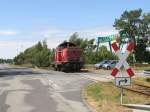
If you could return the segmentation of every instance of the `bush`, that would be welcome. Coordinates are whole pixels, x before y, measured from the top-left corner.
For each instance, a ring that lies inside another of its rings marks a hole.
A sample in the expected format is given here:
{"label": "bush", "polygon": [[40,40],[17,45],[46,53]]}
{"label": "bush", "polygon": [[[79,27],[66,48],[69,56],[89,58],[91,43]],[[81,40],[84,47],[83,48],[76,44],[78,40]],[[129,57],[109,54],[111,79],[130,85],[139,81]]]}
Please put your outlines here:
{"label": "bush", "polygon": [[17,64],[21,65],[22,64],[32,64],[32,66],[42,67],[46,67],[50,66],[50,65],[52,62],[52,58],[54,54],[54,50],[51,50],[47,48],[47,44],[46,41],[43,41],[43,43],[39,42],[37,42],[39,43],[27,49],[22,53],[21,53],[17,56],[14,58],[14,63]]}
{"label": "bush", "polygon": [[98,51],[94,51],[86,52],[84,56],[85,62],[87,64],[94,64],[103,60],[118,60],[118,57],[113,53],[107,50],[107,47],[103,46],[101,46]]}
{"label": "bush", "polygon": [[150,82],[150,78],[146,78],[146,81],[149,82]]}

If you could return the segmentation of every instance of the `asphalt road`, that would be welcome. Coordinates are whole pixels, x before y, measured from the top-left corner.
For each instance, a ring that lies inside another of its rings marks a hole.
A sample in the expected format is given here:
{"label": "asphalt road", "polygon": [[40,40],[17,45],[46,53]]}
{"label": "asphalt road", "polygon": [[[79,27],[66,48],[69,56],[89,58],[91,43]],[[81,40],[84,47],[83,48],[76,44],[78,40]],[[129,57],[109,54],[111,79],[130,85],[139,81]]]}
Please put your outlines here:
{"label": "asphalt road", "polygon": [[[38,70],[26,68],[18,68],[12,67],[8,65],[0,65],[0,112],[90,112],[90,109],[84,103],[82,99],[82,89],[84,86],[92,81],[96,81],[98,80],[103,81],[107,81],[113,79],[113,77],[109,75],[111,71],[104,71],[100,73],[84,73],[86,72],[78,73],[66,73],[53,71],[43,70]],[[136,76],[148,76],[140,73],[136,73]]]}
{"label": "asphalt road", "polygon": [[0,112],[90,112],[89,108],[84,104],[82,98],[81,91],[85,84],[89,83],[90,82],[88,79],[90,75],[91,74],[81,73],[67,73],[51,71],[47,72],[43,71],[38,72],[31,69],[25,68],[17,68],[11,67],[7,65],[0,65]]}

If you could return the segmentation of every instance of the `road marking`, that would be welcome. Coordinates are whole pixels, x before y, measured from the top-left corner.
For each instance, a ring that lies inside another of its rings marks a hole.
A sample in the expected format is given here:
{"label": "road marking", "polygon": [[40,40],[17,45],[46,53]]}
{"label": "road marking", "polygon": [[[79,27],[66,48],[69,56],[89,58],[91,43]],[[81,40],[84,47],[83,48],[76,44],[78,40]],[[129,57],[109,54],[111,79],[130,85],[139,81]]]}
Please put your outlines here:
{"label": "road marking", "polygon": [[112,78],[111,76],[100,77],[88,75],[84,76],[82,76],[83,79],[87,79],[95,82],[103,81],[107,82],[113,79]]}
{"label": "road marking", "polygon": [[52,88],[56,90],[60,90],[62,88],[59,86],[55,83],[53,82],[55,81],[49,80],[49,84]]}

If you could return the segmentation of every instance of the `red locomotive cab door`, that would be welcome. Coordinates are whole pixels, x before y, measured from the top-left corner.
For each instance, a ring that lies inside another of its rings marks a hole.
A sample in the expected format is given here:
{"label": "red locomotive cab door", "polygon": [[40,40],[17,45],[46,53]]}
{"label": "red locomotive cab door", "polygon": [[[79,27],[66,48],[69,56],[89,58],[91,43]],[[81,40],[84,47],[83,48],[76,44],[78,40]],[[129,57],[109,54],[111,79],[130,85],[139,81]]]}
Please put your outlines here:
{"label": "red locomotive cab door", "polygon": [[62,61],[62,52],[59,51],[58,54],[58,61]]}

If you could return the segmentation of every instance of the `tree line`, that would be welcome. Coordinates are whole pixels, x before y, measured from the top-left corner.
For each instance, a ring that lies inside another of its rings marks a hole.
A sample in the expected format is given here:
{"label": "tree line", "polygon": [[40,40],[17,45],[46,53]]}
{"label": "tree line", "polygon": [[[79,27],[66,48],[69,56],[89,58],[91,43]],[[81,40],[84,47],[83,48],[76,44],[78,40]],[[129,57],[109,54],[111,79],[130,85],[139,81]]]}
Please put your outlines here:
{"label": "tree line", "polygon": [[[135,48],[134,53],[129,56],[128,58],[128,62],[132,63],[133,61],[134,56],[137,63],[147,62],[150,63],[150,52],[145,48],[150,47],[150,13],[142,13],[142,9],[136,9],[138,10],[124,11],[123,13],[119,19],[116,19],[113,26],[119,31],[120,37],[118,41],[122,44],[126,43],[126,41],[125,40],[133,42],[135,44]],[[55,49],[48,49],[46,41],[42,41],[44,42],[39,42],[35,45],[27,49],[14,58],[14,63],[17,64],[32,64],[32,66],[45,67],[50,66],[53,62]],[[118,58],[115,54],[106,49],[108,48],[104,46],[102,46],[98,48],[97,47],[94,43],[95,39],[89,39],[87,38],[85,39],[79,36],[77,32],[76,32],[70,36],[69,41],[74,43],[78,46],[82,48],[84,52],[83,51],[84,60],[86,64],[93,64],[101,61],[105,59],[113,60]]]}
{"label": "tree line", "polygon": [[13,60],[11,59],[0,59],[0,64],[6,64],[4,63],[8,64],[6,63],[11,64],[13,63]]}
{"label": "tree line", "polygon": [[44,40],[43,42],[39,42],[35,45],[27,49],[23,52],[22,52],[17,56],[14,58],[14,64],[19,64],[17,65],[26,64],[31,64],[33,66],[42,67],[46,67],[50,66],[50,65],[53,61],[54,49],[49,49],[47,46],[47,42]]}

